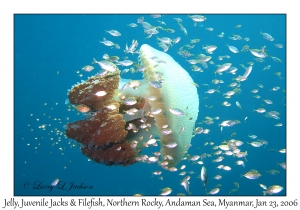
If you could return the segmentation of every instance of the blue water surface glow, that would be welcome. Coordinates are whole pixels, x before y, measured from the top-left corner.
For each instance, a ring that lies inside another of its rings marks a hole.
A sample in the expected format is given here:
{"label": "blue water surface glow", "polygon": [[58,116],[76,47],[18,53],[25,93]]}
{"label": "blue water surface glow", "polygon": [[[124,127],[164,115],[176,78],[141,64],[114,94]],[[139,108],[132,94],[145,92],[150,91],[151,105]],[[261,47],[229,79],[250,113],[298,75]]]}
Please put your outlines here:
{"label": "blue water surface glow", "polygon": [[[180,183],[183,178],[190,175],[189,188],[191,195],[207,195],[200,178],[198,178],[202,165],[188,159],[179,163],[177,172],[171,172],[163,169],[155,163],[137,163],[126,167],[120,166],[107,166],[90,161],[81,153],[79,144],[75,147],[71,147],[76,141],[65,137],[64,125],[75,120],[84,118],[83,114],[77,115],[75,108],[68,112],[68,107],[65,103],[68,91],[73,85],[97,73],[101,69],[95,64],[93,72],[83,72],[81,68],[92,63],[92,57],[100,60],[104,54],[117,55],[122,59],[126,56],[135,62],[138,55],[124,54],[126,42],[129,46],[133,39],[138,41],[139,45],[148,44],[157,49],[162,50],[158,45],[157,37],[181,38],[180,42],[170,47],[167,52],[188,72],[197,84],[200,103],[198,119],[195,126],[209,129],[210,133],[196,135],[192,140],[188,153],[190,156],[206,154],[212,155],[202,160],[208,172],[207,191],[211,190],[219,184],[220,192],[216,195],[263,195],[263,190],[259,185],[279,185],[284,188],[280,193],[272,195],[286,195],[286,171],[276,163],[286,162],[286,154],[277,151],[286,147],[286,15],[231,15],[203,14],[207,19],[196,26],[188,15],[167,14],[157,19],[148,14],[139,15],[14,15],[14,64],[15,68],[14,81],[14,195],[131,195],[135,194],[150,195],[160,195],[160,189],[167,187],[172,188],[171,196],[180,193],[188,194]],[[195,55],[202,54],[208,55],[202,47],[208,45],[214,45],[218,47],[212,55],[211,63],[205,68],[199,64],[203,72],[192,71],[191,66],[186,60],[191,58],[184,58],[178,54],[180,48],[196,38],[201,39],[190,52]],[[225,159],[218,164],[211,161],[217,158],[213,153],[218,151],[211,148],[233,138],[244,142],[240,149],[248,153],[246,159],[223,155]],[[254,62],[253,69],[246,81],[241,82],[241,93],[226,99],[223,94],[232,89],[230,85],[238,75],[242,75],[246,71],[241,65],[249,66],[249,62]],[[176,33],[169,33],[160,29],[158,34],[148,38],[140,24],[135,28],[128,27],[129,23],[137,23],[137,19],[142,16],[150,25],[174,29]],[[251,49],[266,46],[267,59],[259,63],[250,52],[241,52],[242,46],[249,45]],[[214,74],[218,66],[227,62],[238,68],[237,74],[222,73],[223,75]],[[267,111],[278,111],[280,119],[273,119],[252,110],[264,107]],[[257,139],[265,139],[269,144],[257,148],[246,143],[254,141],[247,135],[257,135]],[[48,186],[57,178],[65,184],[65,189],[58,189],[58,185],[51,190],[32,187]],[[263,175],[254,181],[241,176],[251,169],[257,170]],[[221,133],[219,124],[225,120],[238,120],[242,123],[229,127],[224,127]],[[106,46],[98,42],[105,38],[120,45],[121,49]],[[199,124],[206,116],[221,118],[211,125]],[[92,186],[92,189],[67,189],[72,181],[77,185]],[[121,76],[130,79],[142,79],[142,73],[128,73]],[[181,18],[188,33],[186,37],[174,18]],[[113,37],[105,31],[114,29],[123,34],[119,37]],[[267,41],[260,32],[266,32],[274,37],[275,41]],[[227,44],[237,47],[240,52],[235,54],[228,50]],[[216,167],[221,164],[231,167],[231,171],[220,170]],[[142,151],[150,157],[153,151],[158,151],[157,147]],[[212,88],[218,89],[220,93],[208,94],[204,92]],[[236,160],[244,160],[245,167],[235,165]],[[272,175],[266,172],[272,169],[278,170],[280,174]],[[224,80],[223,84],[212,84],[213,79]],[[151,174],[157,170],[163,171],[161,177]],[[242,40],[229,39],[234,35],[241,35]],[[230,193],[235,187],[234,182],[240,183],[237,191]],[[228,55],[231,57],[219,61],[218,56]],[[267,105],[262,99],[270,99],[274,104]],[[222,176],[222,180],[216,180],[212,177],[218,174]],[[279,58],[283,63],[275,62],[270,56]],[[225,100],[232,104],[227,107],[221,105]],[[242,110],[235,105],[236,100],[241,104]],[[271,89],[276,86],[281,87],[277,92]],[[278,48],[273,44],[282,44],[284,48]],[[205,142],[213,142],[213,145],[204,146]],[[223,38],[217,37],[221,32],[225,32]],[[187,165],[184,171],[178,168],[183,165]],[[267,65],[271,65],[271,69],[263,70]],[[259,89],[258,93],[252,93],[252,89]],[[161,25],[157,20],[164,21],[166,25]],[[178,175],[183,171],[187,172],[185,176]],[[278,123],[282,123],[281,128],[274,125]],[[251,41],[244,41],[245,36]],[[261,88],[257,85],[261,84],[265,87]],[[254,98],[257,94],[262,98]],[[274,74],[280,72],[280,77]],[[213,31],[206,30],[213,27]],[[240,24],[240,28],[235,27]],[[235,136],[230,136],[235,132]]]}

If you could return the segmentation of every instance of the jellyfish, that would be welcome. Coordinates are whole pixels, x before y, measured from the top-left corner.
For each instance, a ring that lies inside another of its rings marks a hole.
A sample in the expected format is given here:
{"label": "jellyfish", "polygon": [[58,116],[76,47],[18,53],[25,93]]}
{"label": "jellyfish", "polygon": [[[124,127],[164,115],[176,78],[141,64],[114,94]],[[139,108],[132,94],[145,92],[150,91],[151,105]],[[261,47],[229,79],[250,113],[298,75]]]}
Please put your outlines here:
{"label": "jellyfish", "polygon": [[[157,50],[145,44],[141,46],[139,58],[143,67],[143,79],[138,81],[139,85],[133,87],[129,85],[132,81],[124,79],[120,77],[120,71],[117,67],[115,71],[111,71],[104,75],[95,75],[83,82],[72,87],[68,94],[70,103],[76,106],[86,107],[91,114],[85,119],[69,123],[66,127],[66,135],[80,143],[82,153],[94,161],[108,165],[121,165],[126,166],[137,162],[138,158],[145,147],[145,142],[154,136],[159,138],[161,155],[162,159],[168,162],[167,167],[173,167],[177,165],[187,152],[191,144],[195,122],[198,116],[199,106],[199,100],[197,90],[191,77],[171,56],[163,52]],[[181,110],[183,114],[176,115],[169,110]],[[106,94],[100,95],[94,94],[100,91],[105,91]],[[137,142],[137,146],[132,147],[132,142]],[[133,114],[127,110],[134,110]],[[171,147],[167,145],[176,145]]]}

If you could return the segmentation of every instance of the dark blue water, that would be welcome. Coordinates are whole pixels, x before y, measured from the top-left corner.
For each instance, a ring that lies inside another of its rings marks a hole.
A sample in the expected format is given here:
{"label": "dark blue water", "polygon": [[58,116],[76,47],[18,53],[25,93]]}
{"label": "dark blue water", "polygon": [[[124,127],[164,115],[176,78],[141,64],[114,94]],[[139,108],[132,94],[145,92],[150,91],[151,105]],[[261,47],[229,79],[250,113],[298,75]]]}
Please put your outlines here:
{"label": "dark blue water", "polygon": [[[221,183],[219,195],[262,195],[263,189],[258,185],[281,185],[285,189],[276,195],[286,195],[286,171],[276,163],[286,162],[286,155],[278,152],[279,149],[286,148],[286,59],[286,15],[205,15],[207,20],[194,26],[193,21],[186,15],[165,15],[158,19],[153,18],[149,15],[15,15],[14,39],[14,124],[14,195],[131,195],[135,194],[150,195],[159,195],[162,188],[168,187],[172,188],[171,196],[186,192],[179,182],[187,175],[191,176],[190,183],[190,191],[192,195],[206,195],[199,177],[201,166],[185,159],[179,164],[177,172],[170,172],[160,168],[157,164],[137,163],[130,166],[107,166],[89,161],[81,154],[79,146],[70,147],[76,142],[65,137],[64,127],[68,122],[84,118],[73,109],[69,112],[66,103],[68,89],[74,84],[98,72],[100,67],[94,65],[96,70],[88,73],[81,70],[83,66],[91,64],[93,58],[100,60],[105,53],[136,60],[137,55],[124,54],[125,44],[130,44],[133,39],[138,40],[139,46],[146,43],[160,50],[155,36],[175,38],[180,36],[182,40],[167,51],[179,64],[189,72],[195,83],[200,86],[197,88],[200,100],[199,115],[196,123],[200,122],[207,116],[221,118],[210,125],[195,125],[210,129],[209,134],[196,135],[192,140],[192,146],[188,152],[191,156],[205,153],[212,155],[202,160],[209,174],[207,191]],[[216,65],[208,64],[208,69],[202,68],[205,72],[193,72],[186,59],[177,54],[180,47],[196,38],[202,39],[190,52],[196,55],[201,53],[206,54],[201,45],[217,45],[217,49],[212,55],[212,60],[217,66],[230,61],[238,70],[236,75],[229,74],[215,75]],[[232,138],[245,142],[239,149],[248,152],[247,160],[242,159],[247,167],[235,166],[236,157],[223,155],[225,159],[220,163],[213,163],[214,156],[212,147]],[[155,26],[161,25],[156,20],[164,21],[167,25],[162,27],[175,29],[174,34],[163,31],[147,40],[141,25],[135,28],[127,27],[128,23],[136,23],[139,16],[145,16],[145,21]],[[227,86],[239,75],[243,75],[244,71],[240,64],[249,66],[248,62],[254,62],[253,69],[247,80],[241,83],[241,93],[229,99],[223,98],[223,93],[233,89]],[[269,56],[265,58],[263,63],[257,62],[251,52],[241,52],[244,45],[259,49],[265,45]],[[280,119],[267,118],[264,114],[257,113],[252,110],[263,107],[268,111],[278,111]],[[267,140],[268,144],[262,147],[256,148],[246,143],[254,141],[247,136],[254,134],[259,139]],[[49,186],[55,178],[66,184],[64,190],[56,187],[51,191],[47,189],[34,189],[43,186]],[[259,179],[250,180],[240,176],[251,169],[257,169],[262,175]],[[238,120],[242,123],[229,127],[224,127],[221,134],[219,124],[225,120]],[[120,45],[120,50],[99,44],[104,37]],[[72,182],[92,187],[92,189],[68,190],[67,186]],[[187,29],[188,37],[181,31],[174,17],[181,18],[183,26]],[[276,39],[272,42],[264,39],[259,32],[267,32]],[[114,37],[104,31],[113,29],[118,30],[123,36]],[[126,78],[141,79],[141,73],[133,74],[128,73],[121,76]],[[250,41],[228,39],[235,34],[250,38]],[[235,46],[240,50],[238,54],[231,53],[226,44]],[[219,87],[220,94],[206,94],[206,90]],[[188,174],[179,177],[179,166],[188,165],[184,170]],[[226,171],[215,168],[221,164],[230,166],[232,170]],[[157,170],[162,170],[162,181],[151,173]],[[224,80],[224,84],[212,85],[212,79]],[[272,175],[265,172],[272,169],[278,170],[280,174]],[[239,183],[238,191],[231,194],[228,193],[235,188],[234,181]],[[230,55],[230,59],[218,60],[220,55]],[[282,63],[274,62],[270,55],[280,58]],[[233,105],[227,107],[220,105],[226,100]],[[266,104],[262,99],[269,99],[274,102],[270,105]],[[212,179],[217,174],[224,176],[221,180]],[[213,146],[203,146],[205,142],[214,142]],[[273,44],[283,44],[283,49],[276,48]],[[235,105],[236,100],[242,105],[242,110]],[[222,32],[226,35],[222,38],[216,36]],[[277,91],[270,90],[276,86],[281,88]],[[260,91],[255,94],[251,93],[254,88]],[[263,70],[267,65],[271,65],[271,69]],[[144,152],[150,156],[152,149]],[[283,123],[281,127],[273,126],[278,123]],[[210,27],[214,28],[213,32],[205,29]],[[281,72],[280,78],[273,73]],[[240,23],[242,28],[235,28]],[[252,97],[259,94],[259,99]],[[263,89],[257,86],[262,83]],[[236,136],[230,137],[234,131]],[[248,117],[245,124],[244,117]]]}

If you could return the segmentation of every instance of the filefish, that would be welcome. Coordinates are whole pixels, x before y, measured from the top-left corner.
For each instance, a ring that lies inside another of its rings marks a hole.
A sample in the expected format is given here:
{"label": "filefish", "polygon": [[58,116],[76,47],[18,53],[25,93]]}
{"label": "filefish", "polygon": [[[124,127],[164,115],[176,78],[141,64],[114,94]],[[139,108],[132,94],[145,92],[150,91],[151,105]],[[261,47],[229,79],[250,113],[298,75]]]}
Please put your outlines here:
{"label": "filefish", "polygon": [[211,190],[209,190],[211,191],[206,194],[211,195],[217,194],[220,190],[220,188],[215,188]]}
{"label": "filefish", "polygon": [[266,195],[268,193],[270,195],[276,194],[282,191],[283,189],[283,187],[278,185],[273,185],[269,187],[268,188],[266,191],[263,191],[263,195]]}
{"label": "filefish", "polygon": [[276,175],[280,173],[281,172],[275,169],[271,169],[271,170],[265,172],[271,175]]}
{"label": "filefish", "polygon": [[165,188],[161,190],[161,194],[159,195],[165,195],[163,196],[169,195],[172,191],[172,189],[168,187],[166,188]]}
{"label": "filefish", "polygon": [[252,180],[255,179],[259,178],[261,175],[257,170],[251,169],[253,170],[251,170],[243,175],[241,175],[247,178]]}

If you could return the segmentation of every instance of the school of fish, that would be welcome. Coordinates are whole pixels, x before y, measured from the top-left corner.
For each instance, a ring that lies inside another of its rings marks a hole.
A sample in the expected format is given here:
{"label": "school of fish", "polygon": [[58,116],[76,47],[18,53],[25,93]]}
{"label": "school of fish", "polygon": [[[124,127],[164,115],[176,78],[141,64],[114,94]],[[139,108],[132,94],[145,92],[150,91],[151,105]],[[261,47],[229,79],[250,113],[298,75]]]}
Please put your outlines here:
{"label": "school of fish", "polygon": [[[281,132],[281,128],[285,126],[285,120],[281,118],[281,112],[273,109],[275,101],[280,97],[284,100],[286,93],[283,83],[284,79],[281,74],[285,72],[285,67],[282,63],[285,58],[276,58],[276,50],[284,50],[285,46],[277,41],[277,37],[261,31],[251,32],[261,37],[262,45],[251,43],[251,37],[246,35],[239,35],[239,30],[247,25],[237,23],[232,28],[232,33],[228,34],[205,24],[209,17],[201,15],[187,15],[173,18],[172,27],[168,27],[167,15],[143,15],[130,23],[126,23],[127,30],[141,30],[144,34],[143,40],[128,39],[126,44],[118,43],[118,37],[122,37],[122,31],[118,30],[118,25],[111,25],[111,28],[104,29],[107,37],[99,37],[99,44],[106,50],[101,58],[93,59],[92,63],[85,66],[77,73],[81,78],[84,74],[100,68],[99,75],[104,75],[108,72],[114,72],[119,67],[122,74],[128,74],[141,73],[144,69],[138,61],[139,51],[138,46],[150,39],[155,39],[158,45],[153,47],[165,52],[176,50],[178,56],[187,61],[181,65],[190,68],[185,68],[197,83],[189,84],[197,87],[200,98],[200,114],[195,126],[191,145],[186,145],[191,149],[177,166],[165,170],[166,160],[171,160],[172,156],[161,156],[159,145],[170,148],[177,147],[177,142],[171,142],[163,145],[158,138],[152,137],[145,141],[144,147],[157,150],[150,153],[146,152],[137,160],[146,164],[156,164],[156,169],[149,173],[151,179],[158,178],[162,183],[167,177],[178,176],[179,181],[166,186],[162,189],[157,189],[157,195],[217,195],[238,195],[241,188],[261,189],[261,195],[273,195],[281,192],[285,188],[276,182],[267,185],[260,182],[261,177],[268,176],[276,177],[281,173],[285,173],[286,167],[285,160],[286,148],[272,148],[272,139],[265,140],[256,135],[257,130],[251,130],[251,123],[260,123],[265,120],[265,123],[272,124],[274,132]],[[224,39],[224,45],[214,45],[213,41],[205,42],[206,38],[200,34],[196,37],[190,36],[185,24],[192,21],[195,30],[207,30],[214,39]],[[257,155],[271,156],[275,153],[283,156],[282,158],[271,160],[264,170],[258,170],[250,161]],[[155,115],[161,112],[167,112],[180,117],[189,117],[187,113],[188,107],[184,111],[174,107],[167,110],[155,109],[151,110],[150,114]],[[260,72],[261,77],[267,81],[274,80],[275,85],[271,87],[256,82],[252,72]],[[83,105],[72,106],[66,101],[69,110],[75,109],[84,114],[88,114],[90,110]],[[138,89],[141,85],[138,81],[130,80],[122,89],[129,88]],[[226,178],[234,179],[231,191],[224,191],[221,185],[227,185]],[[133,97],[124,98],[124,103],[129,106],[137,103],[137,99]],[[185,132],[184,126],[179,130],[170,130],[166,124],[163,131],[166,135],[171,132]],[[156,81],[149,81],[150,86],[160,89],[162,84]],[[246,58],[238,63],[230,59],[236,56],[243,56]],[[138,113],[138,109],[130,109],[125,112],[133,116]],[[107,95],[106,91],[99,91],[94,94],[100,97]],[[128,130],[134,130],[139,129],[133,124],[129,122]],[[182,186],[183,192],[174,192],[173,187]],[[241,132],[248,132],[248,137],[240,134],[240,127],[248,129]],[[119,50],[119,55],[110,55],[110,50]],[[248,186],[238,184],[244,179],[248,179]],[[243,90],[243,84],[251,87],[251,91]],[[228,117],[234,115],[238,112],[243,118]],[[47,124],[42,124],[39,128],[43,130],[47,128]],[[219,49],[228,53],[222,55],[218,54]],[[51,185],[56,185],[60,179],[55,179]],[[240,171],[239,176],[235,176],[233,171]],[[153,57],[158,63],[166,62]],[[137,141],[131,143],[133,148],[137,145]],[[132,194],[143,195],[143,192],[136,192]],[[148,100],[157,100],[152,95]],[[71,147],[76,147],[76,143],[72,142]],[[57,128],[54,133],[62,133]],[[259,102],[260,106],[252,105]],[[286,139],[282,139],[284,146]],[[61,151],[67,149],[60,147]],[[260,67],[264,62],[264,68]],[[225,115],[224,111],[230,113]],[[281,106],[285,106],[284,101]]]}

